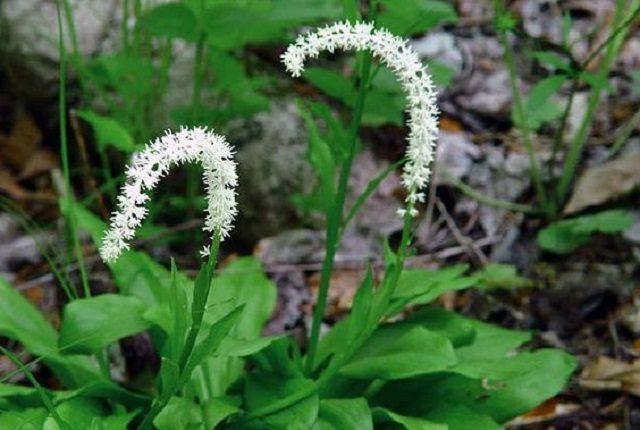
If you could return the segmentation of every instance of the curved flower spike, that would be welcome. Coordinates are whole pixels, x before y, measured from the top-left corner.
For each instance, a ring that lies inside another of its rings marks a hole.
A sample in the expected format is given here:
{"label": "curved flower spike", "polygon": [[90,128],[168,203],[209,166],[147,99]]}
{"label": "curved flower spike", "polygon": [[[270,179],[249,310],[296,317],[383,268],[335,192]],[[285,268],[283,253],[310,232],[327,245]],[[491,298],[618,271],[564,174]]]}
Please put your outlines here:
{"label": "curved flower spike", "polygon": [[[304,69],[304,63],[307,58],[316,58],[320,52],[325,50],[333,53],[336,48],[347,50],[370,50],[374,56],[394,71],[407,95],[408,103],[407,111],[409,116],[408,124],[410,131],[408,138],[407,161],[404,167],[403,184],[408,192],[407,203],[412,216],[418,215],[413,205],[424,200],[424,195],[421,191],[428,183],[430,176],[430,164],[434,157],[434,151],[438,130],[438,118],[437,97],[431,77],[426,66],[422,64],[417,54],[412,50],[407,41],[382,29],[375,29],[371,23],[355,23],[343,22],[333,24],[304,35],[300,35],[294,44],[290,45],[282,57],[284,64],[293,77],[299,77]],[[403,215],[405,210],[401,209],[399,213]]]}
{"label": "curved flower spike", "polygon": [[233,159],[233,150],[223,136],[218,135],[205,128],[197,127],[191,129],[183,128],[177,133],[168,132],[145,147],[143,151],[134,154],[131,163],[126,171],[126,181],[117,200],[119,209],[112,215],[109,229],[104,236],[100,251],[101,257],[107,262],[115,261],[123,250],[129,249],[128,242],[135,236],[135,231],[141,224],[148,211],[144,204],[150,199],[147,193],[152,190],[173,165],[178,165],[188,162],[200,162],[204,168],[203,179],[208,199],[207,214],[203,230],[219,235],[222,240],[227,236],[232,227],[233,220],[237,212],[235,196],[235,188],[237,184],[236,164]]}

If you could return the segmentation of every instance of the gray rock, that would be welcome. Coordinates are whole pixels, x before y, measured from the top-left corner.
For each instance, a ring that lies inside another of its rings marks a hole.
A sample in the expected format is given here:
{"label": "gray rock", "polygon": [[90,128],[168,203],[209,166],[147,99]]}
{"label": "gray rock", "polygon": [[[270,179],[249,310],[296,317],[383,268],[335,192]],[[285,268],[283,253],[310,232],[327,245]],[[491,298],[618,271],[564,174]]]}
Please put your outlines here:
{"label": "gray rock", "polygon": [[[40,99],[55,93],[57,88],[55,84],[58,73],[58,30],[56,2],[44,0],[3,0],[0,4],[0,64],[14,93],[28,99]],[[83,55],[93,55],[102,51],[105,45],[113,44],[119,36],[120,28],[119,22],[120,2],[116,0],[71,0],[79,49]],[[71,42],[67,31],[66,43],[67,50],[71,52]]]}
{"label": "gray rock", "polygon": [[469,174],[475,159],[481,155],[481,149],[471,142],[470,137],[466,132],[454,133],[441,130],[438,139],[437,158],[436,183],[447,183],[447,177],[452,176],[457,179],[461,179]]}
{"label": "gray rock", "polygon": [[631,242],[635,245],[640,245],[640,211],[632,211],[635,220],[632,226],[628,229],[623,232],[623,237],[627,240]]}
{"label": "gray rock", "polygon": [[229,140],[238,148],[237,161],[240,180],[238,192],[239,214],[235,234],[249,243],[263,237],[274,235],[283,230],[300,224],[303,213],[290,201],[293,194],[308,193],[315,184],[315,176],[306,159],[307,145],[307,136],[305,128],[293,102],[273,103],[270,111],[258,114],[254,119],[247,122],[236,123],[229,132]]}

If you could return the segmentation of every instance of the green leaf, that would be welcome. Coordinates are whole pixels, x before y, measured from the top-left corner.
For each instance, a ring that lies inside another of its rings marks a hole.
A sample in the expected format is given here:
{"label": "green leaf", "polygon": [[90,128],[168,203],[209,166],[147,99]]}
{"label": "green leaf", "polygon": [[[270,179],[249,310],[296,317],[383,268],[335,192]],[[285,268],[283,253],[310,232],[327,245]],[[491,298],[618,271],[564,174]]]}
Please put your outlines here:
{"label": "green leaf", "polygon": [[[376,80],[366,95],[363,117],[363,125],[377,126],[389,123],[402,125],[405,102],[401,87],[397,86],[392,92],[384,89],[388,84],[383,80]],[[346,106],[351,107],[355,100],[356,92],[350,79],[335,71],[314,67],[308,67],[305,72],[304,77],[313,85],[329,96],[340,101]],[[382,87],[378,87],[375,83],[381,83]]]}
{"label": "green leaf", "polygon": [[26,409],[0,412],[0,428],[10,430],[10,429],[21,430],[42,430],[44,423],[48,416],[48,411],[43,408],[28,408]]}
{"label": "green leaf", "polygon": [[453,81],[455,75],[455,71],[445,64],[440,62],[436,60],[431,60],[427,62],[434,84],[441,87],[449,87]]}
{"label": "green leaf", "polygon": [[563,109],[560,105],[552,100],[552,96],[557,93],[568,77],[565,75],[555,75],[541,80],[533,87],[524,101],[523,112],[525,118],[520,118],[516,109],[512,110],[512,121],[517,125],[521,127],[526,122],[527,127],[531,130],[535,131],[544,123],[557,119],[562,115]]}
{"label": "green leaf", "polygon": [[393,412],[393,411],[380,407],[378,407],[373,409],[374,416],[376,423],[394,422],[406,430],[449,430],[449,426],[425,420],[425,419],[416,417],[401,415]]}
{"label": "green leaf", "polygon": [[571,67],[568,60],[560,55],[553,51],[534,51],[533,56],[540,62],[549,65],[558,70],[569,72],[571,71]]}
{"label": "green leaf", "polygon": [[373,297],[373,272],[371,267],[369,267],[365,277],[358,289],[353,300],[351,311],[348,320],[347,344],[357,341],[361,336],[369,330],[371,309]]}
{"label": "green leaf", "polygon": [[341,430],[346,429],[373,430],[372,416],[366,399],[362,398],[356,398],[354,399],[324,399],[320,401],[320,407],[317,421],[312,428],[312,430]]}
{"label": "green leaf", "polygon": [[533,285],[531,280],[519,276],[515,267],[510,265],[495,263],[489,263],[480,271],[475,274],[478,278],[478,286],[485,289],[509,289],[525,287]]}
{"label": "green leaf", "polygon": [[[245,380],[244,391],[244,396],[247,409],[250,412],[302,391],[310,391],[314,381],[298,377],[294,378],[285,378],[280,374],[262,371],[253,373]],[[277,413],[265,417],[265,422],[274,428],[285,430],[308,430],[317,420],[319,408],[319,400],[317,395],[311,395]]]}
{"label": "green leaf", "polygon": [[185,375],[190,376],[194,369],[207,357],[213,355],[224,339],[226,338],[230,331],[236,324],[242,315],[244,305],[239,305],[235,309],[212,325],[207,335],[195,347],[184,370]]}
{"label": "green leaf", "polygon": [[[170,272],[143,252],[130,250],[122,254],[118,260],[108,265],[114,276],[116,284],[124,295],[138,297],[150,308],[154,306],[164,306],[170,302],[171,278]],[[97,247],[101,245],[103,233],[107,226],[95,215],[79,204],[75,203],[75,211],[78,228],[89,233]],[[189,294],[193,289],[192,281],[182,274],[176,272],[176,282],[181,283],[181,288]],[[66,214],[72,201],[65,199],[60,199],[60,205],[61,211]]]}
{"label": "green leaf", "polygon": [[183,39],[188,42],[195,42],[197,38],[198,24],[197,19],[192,9],[183,3],[179,2],[161,4],[156,6],[144,13],[138,22],[138,25],[153,36]]}
{"label": "green leaf", "polygon": [[572,219],[559,221],[551,224],[539,232],[537,240],[541,248],[547,251],[559,254],[568,253],[585,244],[589,241],[592,234],[597,233],[602,233],[611,234],[626,230],[633,224],[633,217],[629,212],[622,210],[612,210],[590,215],[581,216]]}
{"label": "green leaf", "polygon": [[50,367],[66,386],[71,387],[82,385],[100,378],[100,374],[97,368],[87,357],[69,356],[62,356],[58,349],[58,334],[33,305],[17,291],[0,278],[0,334],[20,342],[31,352],[44,358],[45,364]]}
{"label": "green leaf", "polygon": [[413,34],[422,33],[438,25],[445,23],[455,23],[457,20],[457,15],[455,10],[452,5],[444,1],[424,0],[380,0],[383,8],[377,19],[377,24],[381,27],[388,29],[391,33],[403,36],[408,36]]}
{"label": "green leaf", "polygon": [[281,41],[286,38],[286,30],[295,26],[324,19],[338,19],[341,15],[341,9],[335,0],[308,0],[301,4],[298,0],[278,0],[274,1],[238,2],[234,0],[222,0],[210,5],[206,10],[202,21],[206,23],[205,29],[209,37],[209,42],[212,46],[225,50],[240,48],[247,44],[258,44]]}
{"label": "green leaf", "polygon": [[341,370],[340,373],[346,376],[361,379],[381,379],[390,380],[410,377],[423,374],[441,371],[455,364],[457,360],[452,345],[446,337],[416,325],[395,325],[391,324],[378,328],[365,344]]}
{"label": "green leaf", "polygon": [[[485,380],[452,373],[441,373],[400,381],[390,382],[371,400],[371,404],[383,406],[402,414],[410,414],[451,425],[451,429],[470,430],[478,427],[468,427],[470,422],[467,418],[461,419],[460,413],[441,413],[452,407],[467,408],[477,416],[486,416],[498,423],[502,424],[532,409],[561,391],[575,368],[576,362],[570,355],[557,350],[540,350],[532,353],[526,353],[495,360],[492,367],[487,366],[481,371],[487,376]],[[493,379],[495,375],[506,379]],[[494,425],[488,429],[501,428]]]}
{"label": "green leaf", "polygon": [[37,355],[50,355],[57,353],[57,334],[51,325],[46,321],[41,313],[23,296],[2,279],[0,277],[0,334],[20,342],[31,352]]}
{"label": "green leaf", "polygon": [[[65,401],[56,406],[55,410],[63,421],[70,424],[71,429],[76,430],[84,430],[92,428],[92,423],[95,418],[105,416],[107,412],[106,406],[102,401],[86,397],[80,397]],[[48,417],[43,426],[43,430],[61,430],[54,417]]]}
{"label": "green leaf", "polygon": [[[252,341],[259,338],[264,326],[274,309],[276,298],[276,288],[272,281],[265,276],[261,263],[253,257],[243,257],[232,261],[213,281],[215,286],[210,293],[205,321],[208,324],[219,319],[236,306],[245,305],[238,323],[230,330],[229,339],[248,341]],[[213,390],[212,396],[222,396],[226,394],[228,388],[244,373],[244,362],[242,358],[234,357],[216,357],[207,360],[203,365],[212,376],[210,383]]]}
{"label": "green leaf", "polygon": [[455,313],[446,310],[439,306],[430,306],[410,315],[405,321],[395,324],[419,324],[432,331],[441,334],[449,339],[454,348],[458,348],[470,345],[474,340],[476,336],[476,332],[472,320],[462,317]]}
{"label": "green leaf", "polygon": [[478,278],[474,276],[463,276],[468,269],[468,265],[455,265],[437,270],[415,269],[402,270],[402,272],[388,313],[392,315],[403,310],[409,304],[428,304],[443,294],[449,291],[456,291],[469,288],[478,284]]}
{"label": "green leaf", "polygon": [[202,406],[204,421],[206,423],[205,427],[209,429],[213,429],[220,423],[228,417],[240,411],[239,406],[239,399],[228,397],[216,397],[207,400]]}
{"label": "green leaf", "polygon": [[88,354],[96,352],[119,339],[144,331],[150,327],[150,323],[142,317],[146,308],[145,304],[138,298],[112,294],[105,294],[99,296],[76,300],[70,303],[65,307],[61,326],[59,344],[61,349],[67,353],[83,353]]}
{"label": "green leaf", "polygon": [[112,415],[104,417],[94,417],[92,423],[91,430],[121,430],[126,429],[128,425],[137,414],[139,412],[135,411],[127,414]]}
{"label": "green leaf", "polygon": [[202,414],[200,407],[192,401],[182,397],[172,397],[169,402],[156,417],[153,422],[154,426],[159,430],[184,430],[194,428],[199,428],[203,421]]}
{"label": "green leaf", "polygon": [[136,151],[136,146],[129,132],[117,121],[109,117],[101,116],[91,111],[84,110],[77,112],[77,115],[91,125],[94,131],[98,147],[103,150],[110,146],[118,150],[128,153]]}
{"label": "green leaf", "polygon": [[504,427],[495,422],[492,418],[486,415],[477,413],[467,407],[454,405],[442,405],[429,412],[426,417],[437,422],[446,423],[448,430],[475,430],[479,429],[486,430],[503,430]]}

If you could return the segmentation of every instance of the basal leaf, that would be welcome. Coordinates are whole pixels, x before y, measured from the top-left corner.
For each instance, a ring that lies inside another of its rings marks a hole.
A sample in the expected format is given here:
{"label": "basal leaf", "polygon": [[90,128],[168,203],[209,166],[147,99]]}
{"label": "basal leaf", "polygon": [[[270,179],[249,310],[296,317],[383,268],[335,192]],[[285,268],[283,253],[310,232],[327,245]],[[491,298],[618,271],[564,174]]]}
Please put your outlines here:
{"label": "basal leaf", "polygon": [[324,399],[320,401],[320,407],[317,421],[312,428],[312,430],[341,430],[346,429],[373,430],[372,416],[366,399],[362,398],[356,398],[354,399]]}
{"label": "basal leaf", "polygon": [[153,36],[183,39],[188,42],[195,42],[197,38],[198,22],[195,14],[191,8],[181,2],[171,2],[157,5],[145,12],[139,20],[137,24]]}
{"label": "basal leaf", "polygon": [[130,153],[136,150],[136,146],[134,141],[129,132],[117,121],[111,118],[99,115],[91,111],[84,110],[76,112],[79,117],[86,121],[92,126],[98,146],[102,151],[110,146],[123,152]]}
{"label": "basal leaf", "polygon": [[379,328],[369,339],[365,344],[340,371],[345,376],[362,379],[384,379],[388,380],[406,378],[422,374],[441,371],[455,364],[457,360],[452,345],[446,337],[416,325],[396,325],[390,324]]}
{"label": "basal leaf", "polygon": [[98,296],[75,300],[65,306],[61,325],[59,343],[61,349],[66,353],[82,353],[87,354],[94,353],[119,339],[144,331],[150,327],[150,323],[142,317],[147,306],[138,298],[112,294],[106,294]]}
{"label": "basal leaf", "polygon": [[452,23],[457,21],[457,15],[455,10],[452,5],[444,1],[428,0],[405,0],[401,1],[391,0],[381,0],[382,10],[378,17],[377,22],[379,26],[387,29],[394,34],[405,36],[421,33],[442,23]]}
{"label": "basal leaf", "polygon": [[376,423],[383,423],[392,422],[397,424],[402,428],[406,430],[449,430],[448,425],[440,424],[422,418],[403,415],[398,414],[390,410],[380,407],[378,407],[373,410]]}
{"label": "basal leaf", "polygon": [[630,227],[633,223],[633,218],[629,212],[622,210],[610,210],[591,215],[586,215],[566,220],[558,221],[551,224],[539,232],[538,237],[538,243],[544,250],[560,254],[567,253],[588,242],[592,234],[600,232],[601,233],[613,234],[624,230]]}

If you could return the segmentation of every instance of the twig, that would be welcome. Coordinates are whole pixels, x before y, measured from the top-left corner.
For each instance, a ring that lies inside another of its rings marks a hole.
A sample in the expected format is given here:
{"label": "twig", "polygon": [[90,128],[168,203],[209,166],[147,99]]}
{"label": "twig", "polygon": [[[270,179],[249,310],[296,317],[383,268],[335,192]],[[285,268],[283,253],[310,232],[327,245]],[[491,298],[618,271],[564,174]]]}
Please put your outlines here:
{"label": "twig", "polygon": [[79,148],[82,162],[82,167],[86,177],[87,182],[91,191],[97,196],[98,206],[102,219],[105,220],[109,218],[109,214],[104,202],[102,195],[97,187],[95,180],[90,170],[90,163],[88,157],[85,141],[79,125],[77,114],[75,110],[70,110],[70,118],[74,136]]}
{"label": "twig", "polygon": [[463,247],[467,249],[469,255],[476,258],[481,265],[486,265],[489,261],[480,248],[476,246],[473,242],[460,231],[455,222],[442,202],[438,199],[436,199],[436,204],[440,212],[457,242]]}

